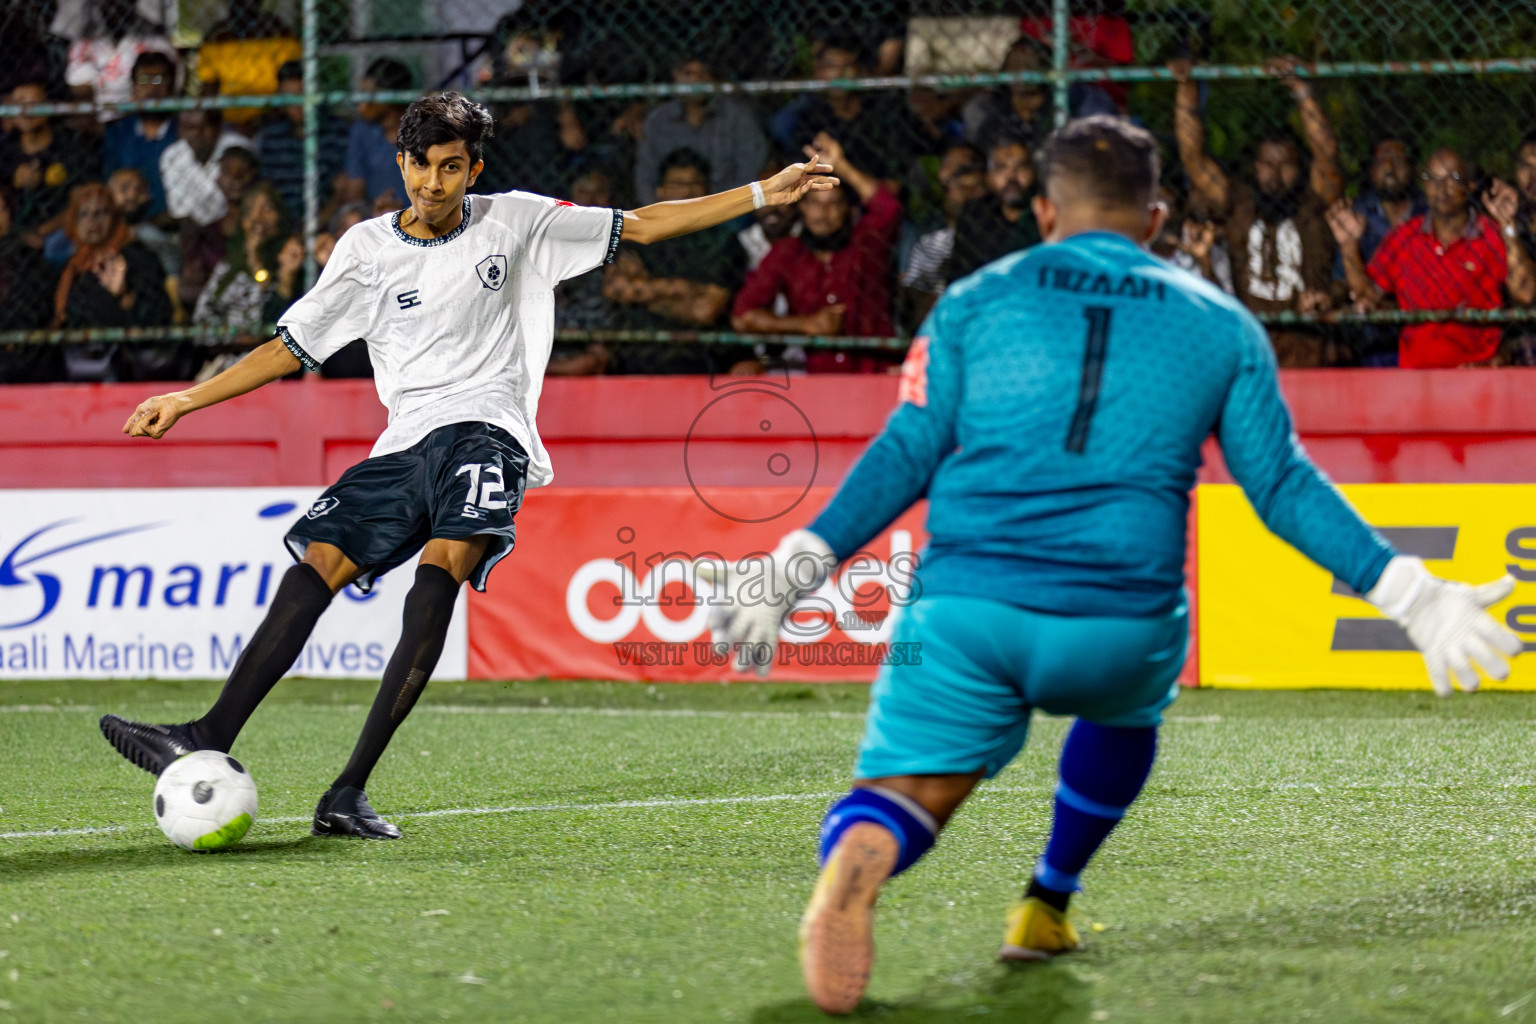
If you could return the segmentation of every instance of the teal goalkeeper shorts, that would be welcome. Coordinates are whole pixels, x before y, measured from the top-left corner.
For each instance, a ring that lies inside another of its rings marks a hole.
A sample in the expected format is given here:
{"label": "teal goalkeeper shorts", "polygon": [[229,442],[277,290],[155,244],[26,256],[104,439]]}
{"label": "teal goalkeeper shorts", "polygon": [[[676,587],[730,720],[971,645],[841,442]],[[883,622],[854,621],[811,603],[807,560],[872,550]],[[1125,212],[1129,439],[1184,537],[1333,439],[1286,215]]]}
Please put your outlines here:
{"label": "teal goalkeeper shorts", "polygon": [[1022,750],[1032,709],[1073,716],[1106,726],[1148,727],[1160,724],[1162,711],[1175,700],[1188,640],[1187,608],[1156,618],[1070,617],[1044,614],[989,600],[952,596],[925,597],[896,612],[893,643],[918,644],[918,664],[883,665],[874,686],[855,775],[862,779],[907,775],[984,773],[990,779]]}

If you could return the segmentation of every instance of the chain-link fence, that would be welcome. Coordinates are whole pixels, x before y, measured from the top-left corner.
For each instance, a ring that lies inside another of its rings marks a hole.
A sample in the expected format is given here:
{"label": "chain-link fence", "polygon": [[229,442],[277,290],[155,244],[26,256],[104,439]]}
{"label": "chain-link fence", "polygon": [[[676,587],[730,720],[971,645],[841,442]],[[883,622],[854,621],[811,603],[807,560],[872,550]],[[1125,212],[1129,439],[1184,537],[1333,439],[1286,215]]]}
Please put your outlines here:
{"label": "chain-link fence", "polygon": [[[0,380],[179,379],[212,372],[264,337],[352,224],[404,206],[392,135],[405,102],[427,90],[460,89],[491,105],[498,123],[476,191],[525,189],[585,204],[630,206],[737,186],[815,146],[836,155],[852,188],[827,208],[769,212],[694,240],[624,253],[616,265],[561,286],[556,373],[701,371],[777,359],[816,370],[887,369],[944,285],[995,257],[1039,240],[1027,202],[1036,186],[1029,154],[1063,118],[1104,112],[1134,118],[1164,141],[1167,226],[1152,243],[1158,251],[1241,298],[1268,322],[1285,365],[1532,363],[1536,302],[1536,1],[1474,0],[1458,5],[1352,0],[840,0],[783,7],[728,0],[492,2],[405,0],[14,0],[0,12]],[[367,373],[366,356],[355,350],[328,371]]]}

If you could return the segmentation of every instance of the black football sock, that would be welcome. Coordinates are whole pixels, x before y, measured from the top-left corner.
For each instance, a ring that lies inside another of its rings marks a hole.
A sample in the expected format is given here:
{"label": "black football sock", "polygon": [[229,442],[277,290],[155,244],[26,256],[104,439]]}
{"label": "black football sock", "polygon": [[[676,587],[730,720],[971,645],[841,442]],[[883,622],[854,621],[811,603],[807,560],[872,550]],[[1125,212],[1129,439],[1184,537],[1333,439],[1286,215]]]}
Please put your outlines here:
{"label": "black football sock", "polygon": [[334,596],[317,569],[306,563],[298,563],[285,573],[264,619],[242,651],[217,701],[202,718],[190,723],[196,739],[206,748],[227,752],[248,719],[283,674],[294,665],[319,618]]}
{"label": "black football sock", "polygon": [[1059,911],[1066,911],[1072,894],[1051,889],[1042,885],[1038,879],[1032,879],[1024,892],[1025,898],[1037,898]]}
{"label": "black football sock", "polygon": [[402,635],[385,669],[380,688],[350,760],[332,785],[333,789],[348,786],[364,789],[369,776],[399,725],[407,717],[423,690],[442,652],[460,585],[448,571],[434,565],[419,565],[412,588],[405,598]]}

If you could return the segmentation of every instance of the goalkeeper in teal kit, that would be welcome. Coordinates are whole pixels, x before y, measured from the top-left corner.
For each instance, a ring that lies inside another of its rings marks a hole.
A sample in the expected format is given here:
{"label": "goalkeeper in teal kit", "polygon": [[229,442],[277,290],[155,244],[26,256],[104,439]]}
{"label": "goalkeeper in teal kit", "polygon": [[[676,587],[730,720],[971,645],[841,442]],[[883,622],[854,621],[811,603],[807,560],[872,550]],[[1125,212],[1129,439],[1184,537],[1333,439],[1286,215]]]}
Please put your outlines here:
{"label": "goalkeeper in teal kit", "polygon": [[829,808],[821,833],[822,873],[801,927],[803,972],[813,1000],[828,1013],[851,1012],[864,992],[873,958],[872,911],[881,884],[918,860],[979,780],[996,774],[1021,750],[1032,709],[1076,717],[1062,751],[1052,833],[1027,890],[1008,917],[1003,959],[1044,960],[1079,944],[1065,911],[1081,872],[1140,792],[1153,764],[1160,715],[1176,695],[1188,630],[1183,590],[1186,515],[1204,438],[1215,432],[1230,471],[1268,527],[1401,623],[1424,657],[1437,692],[1478,686],[1477,669],[1503,680],[1521,643],[1485,612],[1511,592],[1508,578],[1478,588],[1437,579],[1414,558],[1397,555],[1311,464],[1294,436],[1264,329],[1238,302],[1141,248],[1161,227],[1156,143],[1147,132],[1110,117],[1070,123],[1043,148],[1036,212],[1046,244],[1003,258],[953,286],[938,303],[909,352],[898,409],[811,527],[788,534],[773,553],[726,567],[701,562],[700,575],[720,585],[711,619],[714,638],[748,651],[776,642],[785,612],[917,499],[927,496],[930,542],[916,573],[916,600],[896,612],[893,643],[920,644],[920,664],[885,665],[875,685],[851,792]]}

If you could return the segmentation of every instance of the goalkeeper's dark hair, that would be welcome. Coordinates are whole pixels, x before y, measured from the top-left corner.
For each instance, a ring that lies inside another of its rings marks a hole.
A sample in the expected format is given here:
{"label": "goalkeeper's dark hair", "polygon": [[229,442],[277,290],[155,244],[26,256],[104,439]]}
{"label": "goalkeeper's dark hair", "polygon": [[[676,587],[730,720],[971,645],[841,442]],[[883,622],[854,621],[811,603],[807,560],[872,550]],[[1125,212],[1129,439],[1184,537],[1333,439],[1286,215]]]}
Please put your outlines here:
{"label": "goalkeeper's dark hair", "polygon": [[484,140],[492,136],[494,129],[494,119],[487,108],[454,91],[419,98],[410,104],[402,118],[397,135],[397,149],[419,161],[426,162],[426,151],[433,146],[450,144],[455,141],[463,141],[472,164],[481,160]]}
{"label": "goalkeeper's dark hair", "polygon": [[1118,117],[1107,115],[1095,115],[1070,122],[1051,134],[1039,153],[1038,162],[1040,177],[1048,194],[1054,199],[1063,187],[1074,196],[1106,208],[1145,208],[1156,201],[1161,170],[1158,144],[1149,132]]}

